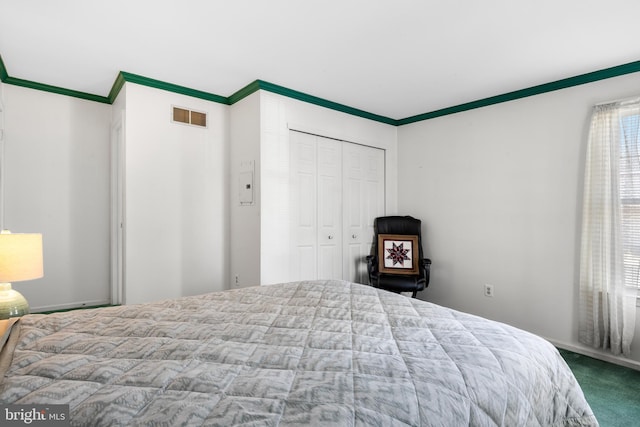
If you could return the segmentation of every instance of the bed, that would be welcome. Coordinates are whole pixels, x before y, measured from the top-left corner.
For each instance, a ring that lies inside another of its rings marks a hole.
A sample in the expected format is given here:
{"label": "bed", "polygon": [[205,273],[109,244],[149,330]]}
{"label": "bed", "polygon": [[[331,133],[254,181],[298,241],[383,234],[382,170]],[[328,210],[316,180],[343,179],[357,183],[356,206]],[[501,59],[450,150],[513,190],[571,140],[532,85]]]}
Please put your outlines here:
{"label": "bed", "polygon": [[169,426],[232,425],[443,426],[597,426],[596,420],[576,380],[556,349],[543,339],[513,327],[429,303],[366,286],[342,281],[306,281],[231,290],[158,302],[24,317],[12,327],[0,357],[0,404],[69,404],[71,425],[100,426],[165,425]]}

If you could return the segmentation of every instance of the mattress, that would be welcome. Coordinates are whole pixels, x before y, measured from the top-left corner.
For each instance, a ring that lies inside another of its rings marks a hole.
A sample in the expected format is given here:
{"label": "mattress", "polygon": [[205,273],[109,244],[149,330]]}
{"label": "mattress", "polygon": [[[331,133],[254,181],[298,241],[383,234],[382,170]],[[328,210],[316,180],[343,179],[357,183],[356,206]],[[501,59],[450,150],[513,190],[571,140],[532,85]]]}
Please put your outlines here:
{"label": "mattress", "polygon": [[130,305],[23,317],[13,328],[1,355],[0,403],[25,405],[48,404],[69,405],[70,425],[99,426],[166,425],[170,426],[231,425],[446,426],[596,426],[596,420],[576,380],[557,350],[542,338],[501,323],[363,285],[340,281],[306,281],[231,290],[138,305]]}

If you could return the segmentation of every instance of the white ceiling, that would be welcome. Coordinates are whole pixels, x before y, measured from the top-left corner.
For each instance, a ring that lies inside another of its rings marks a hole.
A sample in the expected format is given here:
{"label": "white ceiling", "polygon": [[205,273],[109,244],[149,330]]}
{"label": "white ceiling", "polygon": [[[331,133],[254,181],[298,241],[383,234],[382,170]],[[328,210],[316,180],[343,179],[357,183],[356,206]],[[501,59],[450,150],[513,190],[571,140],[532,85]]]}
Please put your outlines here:
{"label": "white ceiling", "polygon": [[0,0],[0,54],[10,76],[107,97],[119,70],[227,97],[257,79],[386,117],[399,119],[504,93],[640,60],[640,0],[314,0]]}

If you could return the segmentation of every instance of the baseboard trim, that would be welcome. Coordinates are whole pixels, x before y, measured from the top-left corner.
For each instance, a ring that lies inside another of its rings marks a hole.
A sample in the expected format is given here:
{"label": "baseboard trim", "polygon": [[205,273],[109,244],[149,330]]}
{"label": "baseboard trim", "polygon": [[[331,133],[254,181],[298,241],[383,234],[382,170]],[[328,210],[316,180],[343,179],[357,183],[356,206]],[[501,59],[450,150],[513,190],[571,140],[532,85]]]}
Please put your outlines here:
{"label": "baseboard trim", "polygon": [[546,338],[551,343],[558,348],[607,362],[640,371],[640,361],[633,360],[601,351],[590,347],[568,343]]}
{"label": "baseboard trim", "polygon": [[112,301],[108,300],[90,300],[88,301],[83,301],[64,304],[53,305],[33,307],[30,308],[31,313],[35,314],[40,313],[46,312],[65,311],[75,309],[88,308],[92,307],[110,305]]}

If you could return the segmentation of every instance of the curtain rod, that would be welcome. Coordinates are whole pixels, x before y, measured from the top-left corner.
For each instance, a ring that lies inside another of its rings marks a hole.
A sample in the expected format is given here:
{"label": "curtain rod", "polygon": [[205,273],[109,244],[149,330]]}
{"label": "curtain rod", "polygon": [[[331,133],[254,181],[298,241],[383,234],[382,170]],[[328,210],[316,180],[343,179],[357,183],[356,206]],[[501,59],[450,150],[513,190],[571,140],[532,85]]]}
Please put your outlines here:
{"label": "curtain rod", "polygon": [[595,106],[608,105],[608,104],[623,103],[634,101],[640,101],[640,95],[630,97],[613,100],[597,103],[596,102]]}

